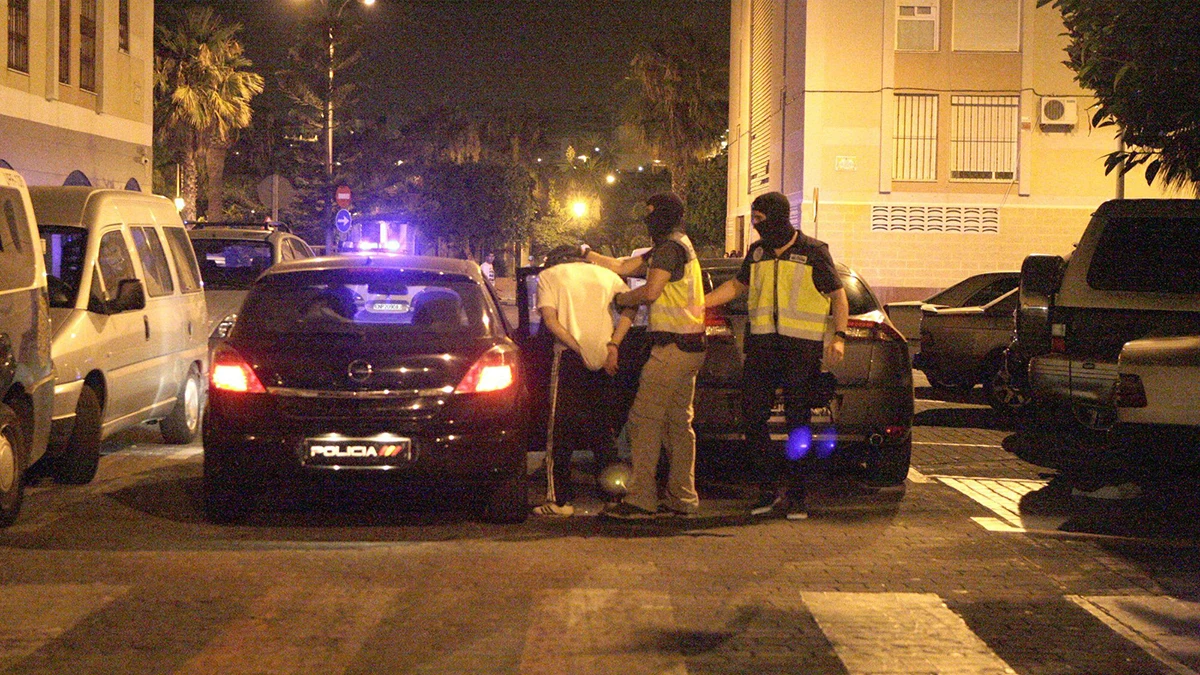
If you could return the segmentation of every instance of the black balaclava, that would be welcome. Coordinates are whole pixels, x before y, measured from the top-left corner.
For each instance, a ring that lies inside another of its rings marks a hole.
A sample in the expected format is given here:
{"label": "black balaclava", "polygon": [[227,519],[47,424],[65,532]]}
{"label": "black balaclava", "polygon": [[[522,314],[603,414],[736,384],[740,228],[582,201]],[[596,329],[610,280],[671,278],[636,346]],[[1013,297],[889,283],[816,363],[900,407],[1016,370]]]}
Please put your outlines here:
{"label": "black balaclava", "polygon": [[652,207],[652,211],[645,216],[643,220],[655,245],[662,243],[673,232],[681,227],[684,208],[682,201],[672,193],[662,193],[650,197],[647,201],[647,205]]}
{"label": "black balaclava", "polygon": [[754,226],[765,245],[772,249],[777,249],[787,244],[795,232],[790,220],[790,203],[786,196],[778,192],[771,192],[757,197],[752,203],[751,210],[761,212],[767,218]]}

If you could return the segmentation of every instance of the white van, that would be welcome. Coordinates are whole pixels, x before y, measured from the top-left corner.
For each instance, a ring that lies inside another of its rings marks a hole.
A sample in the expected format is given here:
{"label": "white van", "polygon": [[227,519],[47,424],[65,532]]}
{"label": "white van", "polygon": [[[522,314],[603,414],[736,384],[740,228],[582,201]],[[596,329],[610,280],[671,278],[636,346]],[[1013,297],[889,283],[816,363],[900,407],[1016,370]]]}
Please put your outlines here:
{"label": "white van", "polygon": [[206,371],[206,306],[200,273],[190,240],[173,203],[164,197],[139,192],[85,187],[31,187],[29,191],[37,218],[47,273],[53,331],[51,350],[57,372],[51,445],[48,455],[51,474],[62,483],[87,484],[95,475],[102,438],[142,422],[158,421],[165,442],[186,443],[194,439],[199,425]]}

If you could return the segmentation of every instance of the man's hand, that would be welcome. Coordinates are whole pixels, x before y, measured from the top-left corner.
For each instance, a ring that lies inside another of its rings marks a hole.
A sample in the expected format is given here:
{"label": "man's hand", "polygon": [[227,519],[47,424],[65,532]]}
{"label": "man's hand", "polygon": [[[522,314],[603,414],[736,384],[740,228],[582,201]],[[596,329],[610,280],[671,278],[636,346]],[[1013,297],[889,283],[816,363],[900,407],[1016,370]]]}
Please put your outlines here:
{"label": "man's hand", "polygon": [[608,346],[608,351],[604,368],[605,372],[611,376],[613,376],[617,373],[618,367],[618,347],[615,345],[610,343]]}
{"label": "man's hand", "polygon": [[836,337],[825,344],[823,358],[823,364],[827,367],[835,365],[839,363],[843,360],[845,347],[843,339]]}

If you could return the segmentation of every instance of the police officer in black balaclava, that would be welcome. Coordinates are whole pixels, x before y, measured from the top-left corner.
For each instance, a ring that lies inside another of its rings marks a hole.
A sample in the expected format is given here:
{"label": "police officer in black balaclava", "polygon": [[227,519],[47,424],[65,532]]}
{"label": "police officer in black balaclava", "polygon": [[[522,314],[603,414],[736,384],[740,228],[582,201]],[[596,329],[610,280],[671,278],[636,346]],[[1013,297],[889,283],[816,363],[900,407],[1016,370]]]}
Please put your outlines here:
{"label": "police officer in black balaclava", "polygon": [[[835,366],[843,358],[848,316],[847,297],[826,244],[803,234],[790,223],[791,206],[785,194],[773,192],[759,196],[751,204],[751,221],[760,239],[751,245],[737,275],[706,296],[706,307],[720,306],[748,291],[749,334],[746,338],[742,388],[742,405],[746,439],[759,476],[760,496],[749,512],[754,516],[780,515],[796,521],[807,517],[802,462],[811,449],[810,408],[822,403],[821,366]],[[768,423],[778,390],[782,389],[790,441],[782,449],[771,443]],[[826,343],[826,316],[832,312],[834,333]]]}

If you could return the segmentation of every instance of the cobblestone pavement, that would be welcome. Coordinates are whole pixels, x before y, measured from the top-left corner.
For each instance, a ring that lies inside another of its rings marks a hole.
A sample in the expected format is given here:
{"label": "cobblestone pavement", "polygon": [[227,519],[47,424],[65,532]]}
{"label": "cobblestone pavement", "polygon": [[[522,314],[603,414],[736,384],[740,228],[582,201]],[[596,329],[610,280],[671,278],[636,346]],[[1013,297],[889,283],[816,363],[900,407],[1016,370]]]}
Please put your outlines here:
{"label": "cobblestone pavement", "polygon": [[[905,490],[869,492],[846,478],[813,476],[809,521],[757,520],[744,515],[750,494],[736,475],[702,474],[700,518],[617,524],[595,517],[535,518],[518,527],[481,524],[463,506],[464,495],[453,492],[414,501],[379,493],[284,494],[238,526],[209,526],[198,514],[200,448],[155,445],[152,433],[128,435],[107,444],[97,481],[76,489],[44,483],[31,487],[21,520],[0,535],[0,671],[14,673],[900,673],[1140,674],[1200,672],[1200,567],[1193,533],[1129,514],[1148,512],[1159,486],[1145,481],[1140,498],[1110,501],[1078,495],[1114,472],[1081,468],[1081,445],[1045,427],[1034,444],[1014,423],[995,418],[971,394],[945,401],[921,387],[911,477]],[[531,505],[545,488],[532,456]],[[594,495],[579,511],[592,514],[601,503]]]}

